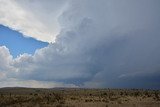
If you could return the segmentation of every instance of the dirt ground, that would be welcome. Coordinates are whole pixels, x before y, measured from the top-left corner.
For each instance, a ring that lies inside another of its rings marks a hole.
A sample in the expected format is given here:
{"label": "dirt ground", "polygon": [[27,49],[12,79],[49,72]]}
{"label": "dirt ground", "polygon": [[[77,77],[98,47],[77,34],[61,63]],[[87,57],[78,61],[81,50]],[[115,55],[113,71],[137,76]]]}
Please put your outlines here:
{"label": "dirt ground", "polygon": [[0,107],[160,107],[160,90],[148,90],[128,89],[68,89],[64,88],[48,89],[43,89],[23,88],[1,88],[0,91]]}

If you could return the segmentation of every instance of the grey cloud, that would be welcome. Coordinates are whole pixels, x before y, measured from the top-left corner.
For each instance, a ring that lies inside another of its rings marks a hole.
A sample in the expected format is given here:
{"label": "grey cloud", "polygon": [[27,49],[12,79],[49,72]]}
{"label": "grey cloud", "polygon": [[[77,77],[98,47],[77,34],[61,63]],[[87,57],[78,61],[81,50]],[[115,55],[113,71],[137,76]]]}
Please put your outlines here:
{"label": "grey cloud", "polygon": [[[59,35],[57,35],[56,42],[48,45],[47,47],[37,50],[33,56],[25,54],[13,60],[12,66],[19,71],[14,74],[14,78],[29,80],[44,81],[52,81],[61,82],[65,84],[74,84],[83,87],[92,87],[135,88],[160,88],[157,86],[160,86],[159,81],[160,57],[159,59],[160,51],[159,52],[160,44],[160,34],[159,30],[160,26],[160,17],[159,13],[160,9],[159,5],[160,3],[158,0],[117,0],[113,0],[85,1],[87,0],[75,1],[70,1],[67,9],[63,12],[61,14],[58,20],[60,24],[61,28]],[[151,85],[154,81],[155,85]]]}

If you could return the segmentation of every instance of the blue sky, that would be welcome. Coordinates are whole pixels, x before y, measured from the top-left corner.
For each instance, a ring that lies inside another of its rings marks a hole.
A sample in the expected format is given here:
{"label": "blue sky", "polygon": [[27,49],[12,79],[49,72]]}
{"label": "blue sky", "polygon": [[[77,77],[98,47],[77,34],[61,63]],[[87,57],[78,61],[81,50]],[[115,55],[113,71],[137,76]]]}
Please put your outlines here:
{"label": "blue sky", "polygon": [[45,47],[49,44],[46,42],[37,41],[37,40],[30,37],[24,37],[22,33],[20,33],[2,25],[0,25],[0,46],[4,46],[3,45],[7,47],[8,49],[9,47],[10,53],[14,56],[12,57],[16,57],[21,54],[26,53],[30,54],[34,54],[35,50],[38,49]]}

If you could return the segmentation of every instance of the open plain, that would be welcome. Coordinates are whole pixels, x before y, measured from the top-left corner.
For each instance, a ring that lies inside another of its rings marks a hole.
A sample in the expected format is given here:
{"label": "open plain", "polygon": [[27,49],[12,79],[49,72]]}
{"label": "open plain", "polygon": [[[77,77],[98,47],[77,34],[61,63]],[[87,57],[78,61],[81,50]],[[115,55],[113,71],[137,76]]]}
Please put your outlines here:
{"label": "open plain", "polygon": [[0,91],[0,107],[160,107],[160,90],[150,90],[130,89],[82,89],[76,88],[78,89],[70,88],[62,88],[44,89],[24,88],[1,88]]}

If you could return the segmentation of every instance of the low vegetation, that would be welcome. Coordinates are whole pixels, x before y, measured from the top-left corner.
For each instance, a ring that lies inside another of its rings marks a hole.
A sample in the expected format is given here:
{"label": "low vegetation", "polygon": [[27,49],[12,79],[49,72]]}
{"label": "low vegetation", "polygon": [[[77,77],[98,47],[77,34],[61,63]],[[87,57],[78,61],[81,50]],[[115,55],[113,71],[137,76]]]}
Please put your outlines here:
{"label": "low vegetation", "polygon": [[160,107],[160,91],[158,90],[146,90],[128,89],[130,90],[124,89],[65,89],[61,88],[57,89],[42,89],[22,88],[3,88],[1,89],[0,90],[0,107]]}

